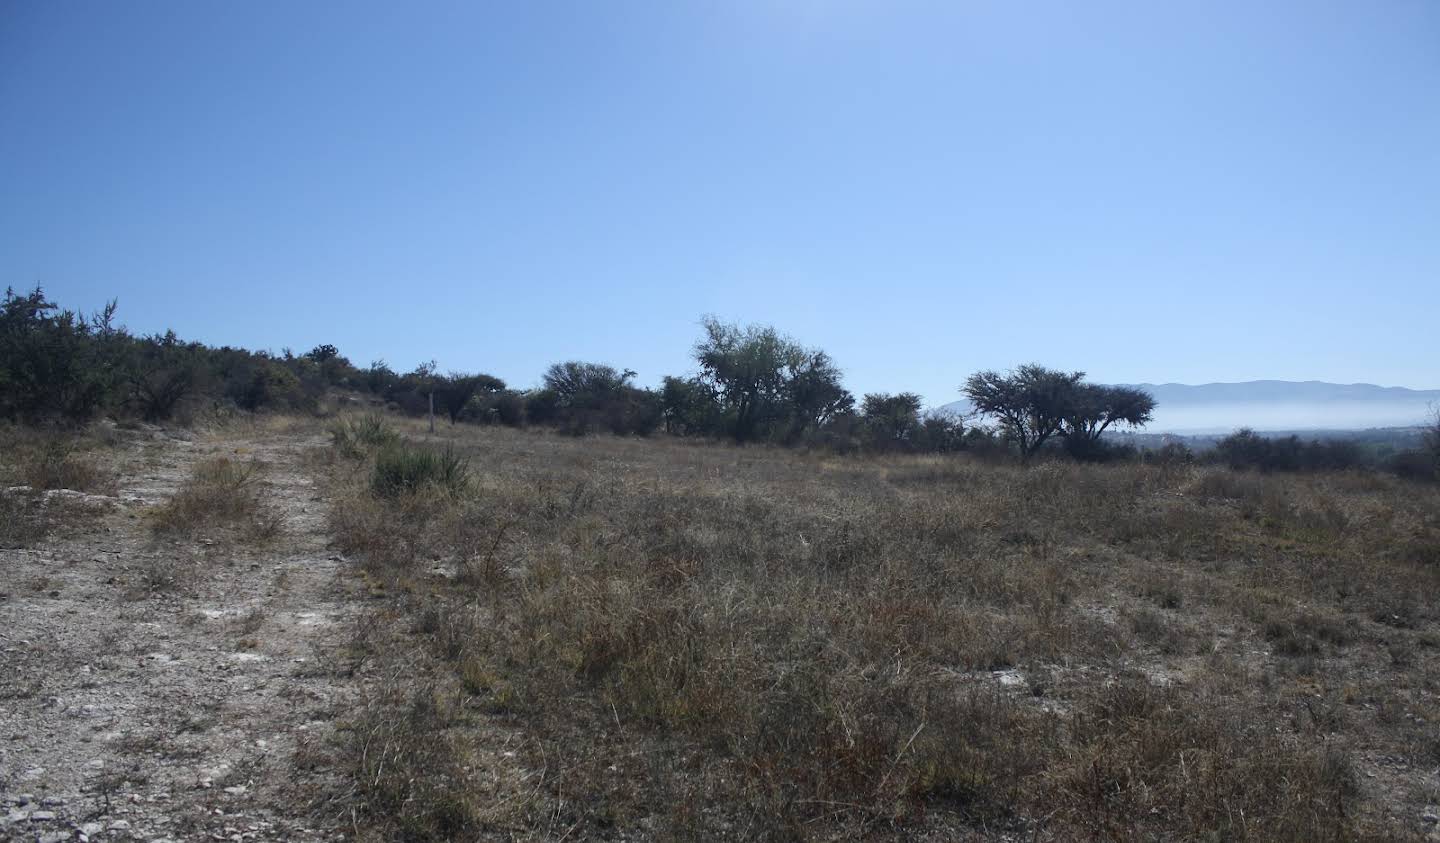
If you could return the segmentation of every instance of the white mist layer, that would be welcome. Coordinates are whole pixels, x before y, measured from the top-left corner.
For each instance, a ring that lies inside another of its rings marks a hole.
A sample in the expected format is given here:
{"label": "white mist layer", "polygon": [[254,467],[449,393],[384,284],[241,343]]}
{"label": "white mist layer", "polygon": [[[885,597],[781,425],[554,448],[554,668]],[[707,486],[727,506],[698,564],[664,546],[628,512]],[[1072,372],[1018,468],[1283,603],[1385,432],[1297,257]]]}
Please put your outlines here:
{"label": "white mist layer", "polygon": [[1328,401],[1313,403],[1231,403],[1189,407],[1183,406],[1157,407],[1154,420],[1143,429],[1151,433],[1226,433],[1244,426],[1258,430],[1291,430],[1358,429],[1417,426],[1426,423],[1428,407],[1411,402],[1386,403],[1369,401],[1363,402]]}

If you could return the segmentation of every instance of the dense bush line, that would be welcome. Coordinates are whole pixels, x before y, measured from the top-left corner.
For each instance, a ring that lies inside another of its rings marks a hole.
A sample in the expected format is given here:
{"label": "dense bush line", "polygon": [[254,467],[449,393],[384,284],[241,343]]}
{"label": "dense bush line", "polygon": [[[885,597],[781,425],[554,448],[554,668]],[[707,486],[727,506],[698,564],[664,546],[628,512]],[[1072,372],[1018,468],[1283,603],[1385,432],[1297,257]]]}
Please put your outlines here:
{"label": "dense bush line", "polygon": [[827,446],[843,449],[951,451],[988,438],[982,431],[966,432],[958,419],[922,416],[918,395],[868,395],[860,408],[840,383],[840,370],[824,352],[806,348],[770,328],[733,326],[707,319],[704,338],[695,348],[698,375],[666,378],[660,390],[634,386],[635,372],[590,362],[566,361],[549,367],[538,390],[511,390],[502,379],[483,373],[441,373],[433,361],[401,374],[381,360],[359,369],[333,345],[322,344],[302,354],[255,351],[183,341],[174,332],[140,337],[115,324],[116,303],[91,316],[59,308],[38,288],[24,295],[8,289],[0,309],[0,418],[29,423],[82,424],[102,415],[137,417],[148,421],[187,420],[204,411],[314,410],[331,388],[366,394],[400,412],[416,416],[434,412],[454,423],[552,426],[575,436],[595,432],[645,436],[662,429],[669,434]]}
{"label": "dense bush line", "polygon": [[[568,361],[550,366],[537,390],[516,390],[489,373],[441,372],[433,361],[401,374],[380,360],[360,369],[328,343],[297,356],[288,349],[279,354],[182,341],[172,332],[140,337],[115,324],[115,302],[89,317],[57,306],[38,288],[26,295],[7,290],[0,311],[0,419],[80,425],[100,415],[131,416],[154,422],[224,411],[315,410],[330,389],[358,393],[410,416],[434,412],[454,423],[548,426],[575,436],[598,432],[645,436],[663,430],[666,434],[815,447],[842,452],[947,452],[1063,456],[1086,461],[1134,460],[1180,462],[1197,459],[1181,444],[1148,451],[1114,444],[1105,434],[1144,426],[1152,418],[1155,400],[1142,390],[1087,383],[1082,372],[1064,372],[1029,363],[1007,373],[985,371],[969,376],[960,390],[990,426],[967,426],[961,416],[923,412],[920,397],[912,393],[871,393],[858,400],[841,383],[842,370],[825,351],[807,347],[767,326],[738,326],[707,317],[692,352],[697,371],[687,376],[666,376],[657,390],[634,385],[635,371],[590,362]],[[1245,429],[1226,439],[1201,458],[1240,469],[1295,471],[1381,466],[1413,478],[1434,478],[1440,465],[1440,424],[1437,420],[1422,450],[1381,459],[1352,443],[1263,437]]]}
{"label": "dense bush line", "polygon": [[90,317],[59,308],[38,289],[22,296],[8,289],[0,309],[0,418],[30,423],[53,422],[76,425],[104,414],[132,416],[154,421],[187,416],[202,408],[222,406],[247,410],[274,409],[313,409],[328,384],[349,384],[334,360],[313,354],[297,357],[287,352],[282,356],[227,347],[212,348],[199,343],[181,341],[173,332],[139,337],[114,324],[115,302]]}

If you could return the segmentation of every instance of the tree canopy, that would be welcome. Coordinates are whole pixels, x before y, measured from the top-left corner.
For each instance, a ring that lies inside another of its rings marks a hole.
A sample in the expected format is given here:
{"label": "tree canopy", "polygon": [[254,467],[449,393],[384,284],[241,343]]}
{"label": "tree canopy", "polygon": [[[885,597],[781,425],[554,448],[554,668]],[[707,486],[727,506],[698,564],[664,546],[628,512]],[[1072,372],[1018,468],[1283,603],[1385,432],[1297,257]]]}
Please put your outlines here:
{"label": "tree canopy", "polygon": [[609,365],[572,361],[550,365],[543,378],[544,388],[555,393],[559,406],[581,408],[594,406],[612,399],[628,388],[636,373],[628,369],[621,371]]}
{"label": "tree canopy", "polygon": [[1153,396],[1141,389],[1131,387],[1082,384],[1077,387],[1070,412],[1065,419],[1065,436],[1096,442],[1106,430],[1113,426],[1141,427],[1151,420],[1155,404]]}
{"label": "tree canopy", "polygon": [[862,402],[861,411],[865,427],[872,442],[883,447],[893,447],[911,440],[921,428],[920,412],[922,403],[920,396],[914,393],[905,392],[897,394],[879,393],[866,394]]}
{"label": "tree canopy", "polygon": [[449,418],[452,424],[456,422],[474,397],[480,393],[492,393],[506,389],[505,381],[491,375],[481,373],[473,374],[452,372],[446,376],[437,378],[434,387],[434,393],[437,403]]}
{"label": "tree canopy", "polygon": [[1083,372],[1065,372],[1048,369],[1037,364],[1025,364],[1007,374],[989,370],[970,375],[961,390],[977,411],[997,419],[1005,435],[1017,445],[1022,455],[1028,457],[1054,435],[1061,432],[1067,419],[1074,411],[1076,394],[1084,376]]}
{"label": "tree canopy", "polygon": [[722,422],[735,441],[748,441],[777,434],[791,439],[853,407],[853,397],[840,385],[841,370],[825,352],[805,347],[768,326],[751,325],[743,327],[708,317],[702,323],[706,335],[695,345],[694,356],[701,370],[697,380],[709,388],[718,403]]}
{"label": "tree canopy", "polygon": [[1008,373],[983,371],[970,376],[961,389],[977,411],[997,419],[1006,437],[1017,445],[1022,455],[1028,457],[1054,436],[1062,436],[1074,451],[1093,451],[1106,430],[1116,426],[1140,427],[1151,420],[1155,402],[1150,393],[1131,387],[1098,385],[1084,382],[1084,372],[1052,370],[1034,363],[1023,365]]}

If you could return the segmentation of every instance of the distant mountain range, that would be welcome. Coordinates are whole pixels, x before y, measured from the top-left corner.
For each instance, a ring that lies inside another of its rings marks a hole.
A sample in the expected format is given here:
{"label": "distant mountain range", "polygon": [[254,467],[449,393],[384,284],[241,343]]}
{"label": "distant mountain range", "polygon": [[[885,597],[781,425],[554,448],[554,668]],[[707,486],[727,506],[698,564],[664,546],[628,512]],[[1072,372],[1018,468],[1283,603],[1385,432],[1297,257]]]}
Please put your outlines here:
{"label": "distant mountain range", "polygon": [[[1152,433],[1225,433],[1244,426],[1260,430],[1346,430],[1414,426],[1424,423],[1440,405],[1440,390],[1418,390],[1362,384],[1338,384],[1316,381],[1261,380],[1235,383],[1185,384],[1129,384],[1149,391],[1158,402],[1154,421],[1144,429]],[[941,412],[969,413],[969,402],[960,401],[940,406]]]}

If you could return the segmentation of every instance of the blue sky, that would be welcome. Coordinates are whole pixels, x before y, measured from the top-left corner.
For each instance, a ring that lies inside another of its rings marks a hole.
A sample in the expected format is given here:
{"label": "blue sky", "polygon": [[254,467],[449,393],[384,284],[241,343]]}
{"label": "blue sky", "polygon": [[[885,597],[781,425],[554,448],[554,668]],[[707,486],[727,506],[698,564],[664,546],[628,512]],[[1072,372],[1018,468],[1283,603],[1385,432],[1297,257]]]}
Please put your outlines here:
{"label": "blue sky", "polygon": [[61,303],[89,310],[116,296],[130,328],[274,350],[332,342],[359,364],[383,357],[402,370],[432,357],[446,369],[485,370],[527,387],[551,361],[574,358],[632,367],[646,384],[688,369],[701,315],[772,324],[836,357],[855,392],[912,390],[943,404],[970,371],[1034,360],[1113,382],[1199,382],[1280,377],[1440,388],[1440,4],[1423,0],[1161,3],[860,2],[856,0],[559,3],[0,2],[0,277],[18,288],[40,283]]}

